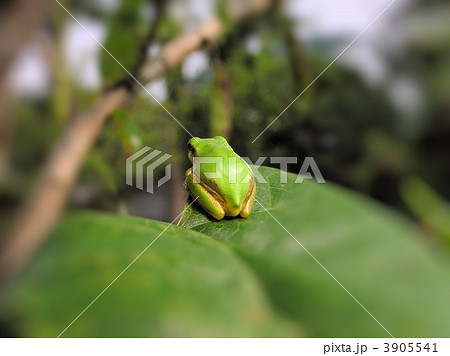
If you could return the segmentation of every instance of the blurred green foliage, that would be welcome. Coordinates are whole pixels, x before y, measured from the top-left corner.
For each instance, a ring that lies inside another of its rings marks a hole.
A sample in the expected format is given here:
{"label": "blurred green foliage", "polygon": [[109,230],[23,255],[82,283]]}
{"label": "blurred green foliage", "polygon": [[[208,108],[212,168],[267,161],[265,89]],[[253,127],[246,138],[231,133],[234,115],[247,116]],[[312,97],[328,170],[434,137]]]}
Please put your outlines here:
{"label": "blurred green foliage", "polygon": [[423,222],[427,228],[434,232],[439,239],[447,244],[450,244],[450,207],[448,202],[441,197],[428,185],[423,180],[416,178],[409,178],[402,183],[401,192],[406,203],[419,220]]}
{"label": "blurred green foliage", "polygon": [[[133,71],[145,37],[149,23],[141,15],[144,0],[130,0],[126,1],[122,1],[119,10],[108,20],[109,30],[108,35],[104,45],[108,50],[117,60],[121,64],[130,71]],[[110,86],[126,76],[123,69],[117,63],[106,51],[101,51],[101,66],[103,77]]]}
{"label": "blurred green foliage", "polygon": [[[420,116],[420,124],[394,108],[384,88],[369,86],[355,73],[336,64],[301,98],[263,135],[252,145],[252,140],[276,117],[307,83],[305,76],[313,78],[329,63],[329,59],[292,41],[292,25],[281,13],[276,11],[235,28],[213,48],[204,51],[211,56],[209,68],[192,80],[186,80],[180,67],[168,73],[165,79],[169,95],[163,104],[192,132],[205,138],[219,132],[226,132],[237,152],[254,160],[261,156],[298,156],[300,164],[288,166],[292,172],[298,172],[303,157],[313,155],[325,178],[360,191],[403,211],[408,212],[398,190],[401,181],[411,174],[422,177],[446,198],[450,199],[448,181],[450,173],[447,156],[450,151],[448,117],[449,110],[446,80],[449,48],[441,17],[426,31],[420,31],[434,13],[448,13],[448,6],[439,1],[432,4],[418,4],[410,10],[408,26],[410,36],[404,54],[391,59],[392,66],[415,80],[423,90],[427,104]],[[145,144],[182,158],[188,135],[176,127],[170,117],[144,93],[138,95],[137,102],[116,111],[92,154],[98,158],[88,159],[80,183],[105,182],[106,189],[101,188],[89,205],[113,209],[115,202],[126,199],[127,191],[120,187],[124,179],[124,157]],[[155,3],[142,0],[123,1],[114,13],[102,13],[90,2],[73,2],[70,11],[83,12],[106,23],[109,31],[104,45],[128,69],[133,70],[144,39],[157,15]],[[27,177],[30,184],[61,126],[53,113],[65,111],[60,108],[53,109],[44,99],[43,102],[22,102],[16,113],[18,119],[13,160],[15,177]],[[183,32],[180,20],[167,10],[160,23],[154,43],[163,44]],[[85,91],[70,83],[72,115],[82,112],[91,106],[99,96],[99,91]],[[111,86],[127,74],[103,51],[100,55],[104,86]],[[261,42],[261,52],[249,52],[246,46],[247,36],[256,36]],[[8,188],[10,199],[18,201],[24,196],[20,188],[13,194]],[[40,125],[44,125],[46,134],[34,129],[37,117],[41,117]],[[110,165],[108,174],[102,165]],[[18,152],[33,152],[32,156]],[[300,54],[302,60],[295,62]]]}

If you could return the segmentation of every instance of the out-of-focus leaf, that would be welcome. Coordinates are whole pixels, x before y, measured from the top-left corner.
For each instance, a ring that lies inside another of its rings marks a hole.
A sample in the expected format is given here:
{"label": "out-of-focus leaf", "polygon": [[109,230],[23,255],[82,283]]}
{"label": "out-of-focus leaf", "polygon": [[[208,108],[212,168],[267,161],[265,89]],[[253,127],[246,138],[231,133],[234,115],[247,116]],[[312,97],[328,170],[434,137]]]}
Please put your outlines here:
{"label": "out-of-focus leaf", "polygon": [[409,178],[402,183],[400,191],[405,202],[415,215],[442,238],[445,242],[450,242],[450,205],[432,189],[432,188],[419,178]]}
{"label": "out-of-focus leaf", "polygon": [[423,47],[431,49],[439,48],[448,44],[450,39],[450,29],[448,25],[448,18],[450,14],[450,5],[448,3],[444,4],[431,5],[427,7],[424,7],[409,16],[405,25],[412,42]]}
{"label": "out-of-focus leaf", "polygon": [[10,319],[14,332],[21,336],[44,337],[55,337],[142,251],[156,238],[160,237],[63,335],[69,337],[157,337],[300,336],[299,329],[273,311],[259,282],[252,271],[232,252],[223,245],[204,235],[162,222],[88,212],[79,212],[71,215],[59,226],[22,275],[2,296],[1,315],[3,320]]}
{"label": "out-of-focus leaf", "polygon": [[90,152],[88,156],[84,168],[84,172],[82,174],[82,178],[84,178],[83,176],[92,176],[89,178],[95,178],[95,180],[102,182],[102,188],[110,192],[117,192],[117,186],[114,175],[114,171],[104,158],[101,151],[97,149]]}
{"label": "out-of-focus leaf", "polygon": [[[105,44],[105,48],[129,71],[133,70],[136,61],[148,26],[143,20],[140,14],[144,1],[142,0],[130,0],[123,1],[121,9],[113,16],[109,22],[110,27]],[[126,75],[124,71],[110,55],[106,51],[101,51],[101,62],[102,74],[109,84],[122,78]]]}
{"label": "out-of-focus leaf", "polygon": [[[393,211],[382,207],[367,199],[331,184],[321,185],[306,180],[301,184],[295,184],[295,175],[289,174],[287,184],[280,184],[280,171],[262,166],[260,171],[269,184],[258,184],[256,198],[351,294],[361,302],[384,327],[396,337],[446,337],[450,328],[450,276],[448,264],[430,251],[410,223]],[[351,296],[263,209],[256,203],[250,218],[213,221],[197,206],[190,208],[183,217],[181,225],[196,230],[212,237],[230,247],[245,259],[262,281],[276,306],[301,321],[312,335],[324,337],[384,337],[389,336],[377,322],[353,300]]]}

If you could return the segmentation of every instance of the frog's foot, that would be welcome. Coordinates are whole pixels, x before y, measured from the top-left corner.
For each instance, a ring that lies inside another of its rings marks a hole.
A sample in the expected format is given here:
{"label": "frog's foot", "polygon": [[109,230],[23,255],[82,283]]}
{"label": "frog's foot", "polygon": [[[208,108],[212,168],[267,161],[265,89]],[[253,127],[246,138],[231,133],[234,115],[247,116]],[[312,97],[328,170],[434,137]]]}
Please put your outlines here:
{"label": "frog's foot", "polygon": [[186,175],[185,184],[186,189],[192,198],[196,200],[208,213],[218,220],[220,220],[225,216],[225,212],[220,203],[217,199],[210,191],[206,185],[202,182],[194,183],[194,175],[191,167],[186,171]]}
{"label": "frog's foot", "polygon": [[239,215],[243,218],[248,218],[251,212],[254,200],[254,196],[256,189],[256,185],[254,180],[253,178],[252,184],[248,192],[245,200],[244,201],[243,207]]}

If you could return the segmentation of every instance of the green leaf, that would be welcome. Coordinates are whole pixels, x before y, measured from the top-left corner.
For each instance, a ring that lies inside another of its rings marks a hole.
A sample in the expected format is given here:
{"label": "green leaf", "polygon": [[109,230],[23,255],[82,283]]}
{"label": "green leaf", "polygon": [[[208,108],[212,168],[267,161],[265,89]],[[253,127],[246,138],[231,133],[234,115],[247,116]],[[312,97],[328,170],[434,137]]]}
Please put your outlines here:
{"label": "green leaf", "polygon": [[[306,180],[301,184],[294,184],[296,176],[289,174],[287,184],[280,184],[280,171],[262,166],[259,170],[269,183],[257,185],[256,199],[389,331],[396,337],[446,337],[450,328],[450,276],[448,264],[430,251],[423,238],[414,231],[412,224],[393,211],[345,189],[329,184],[319,184]],[[182,218],[181,225],[206,234],[228,246],[240,255],[260,278],[276,307],[302,322],[312,336],[329,337],[389,337],[387,333],[264,209],[255,202],[254,210],[248,219],[232,219],[214,222],[197,206],[188,209]]]}
{"label": "green leaf", "polygon": [[234,253],[218,242],[204,235],[162,222],[88,212],[73,213],[63,221],[17,281],[3,295],[0,310],[3,321],[8,321],[17,336],[38,337],[55,337],[112,281],[123,271],[130,262],[156,238],[160,236],[142,256],[119,278],[111,286],[62,336],[69,337],[234,337],[301,335],[298,328],[273,311],[259,282],[252,271]]}
{"label": "green leaf", "polygon": [[[301,184],[294,183],[296,177],[289,173],[287,183],[280,184],[279,170],[263,167],[259,170],[269,183],[258,184],[256,198],[265,208],[255,203],[254,211],[248,219],[232,219],[213,221],[196,205],[186,211],[181,222],[186,229],[155,221],[88,212],[75,213],[66,218],[31,262],[24,273],[3,293],[0,305],[0,318],[11,326],[14,333],[21,336],[56,336],[154,239],[166,228],[162,236],[65,332],[64,336],[300,336],[353,337],[384,337],[390,335],[329,275],[332,274],[394,337],[446,337],[450,326],[450,306],[449,265],[428,246],[408,221],[392,211],[356,194],[331,184],[321,185],[306,180]],[[297,239],[298,243],[273,219],[275,218]],[[299,243],[303,245],[317,260],[313,259]]]}
{"label": "green leaf", "polygon": [[450,206],[435,190],[424,181],[419,178],[415,177],[413,178],[405,179],[400,186],[400,193],[405,203],[416,216],[421,221],[441,238],[443,242],[450,243]]}

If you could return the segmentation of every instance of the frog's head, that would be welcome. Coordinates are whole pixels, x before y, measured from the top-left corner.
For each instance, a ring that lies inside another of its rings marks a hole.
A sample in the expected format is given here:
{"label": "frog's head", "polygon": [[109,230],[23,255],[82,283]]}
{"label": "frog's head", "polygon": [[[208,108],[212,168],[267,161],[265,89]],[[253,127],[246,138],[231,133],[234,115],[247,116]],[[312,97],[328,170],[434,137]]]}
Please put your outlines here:
{"label": "frog's head", "polygon": [[224,148],[231,149],[227,141],[224,137],[220,136],[216,136],[213,138],[208,138],[202,139],[198,137],[194,137],[189,140],[187,145],[188,149],[188,156],[190,161],[192,162],[194,157],[205,157],[209,156],[212,150],[220,147]]}

